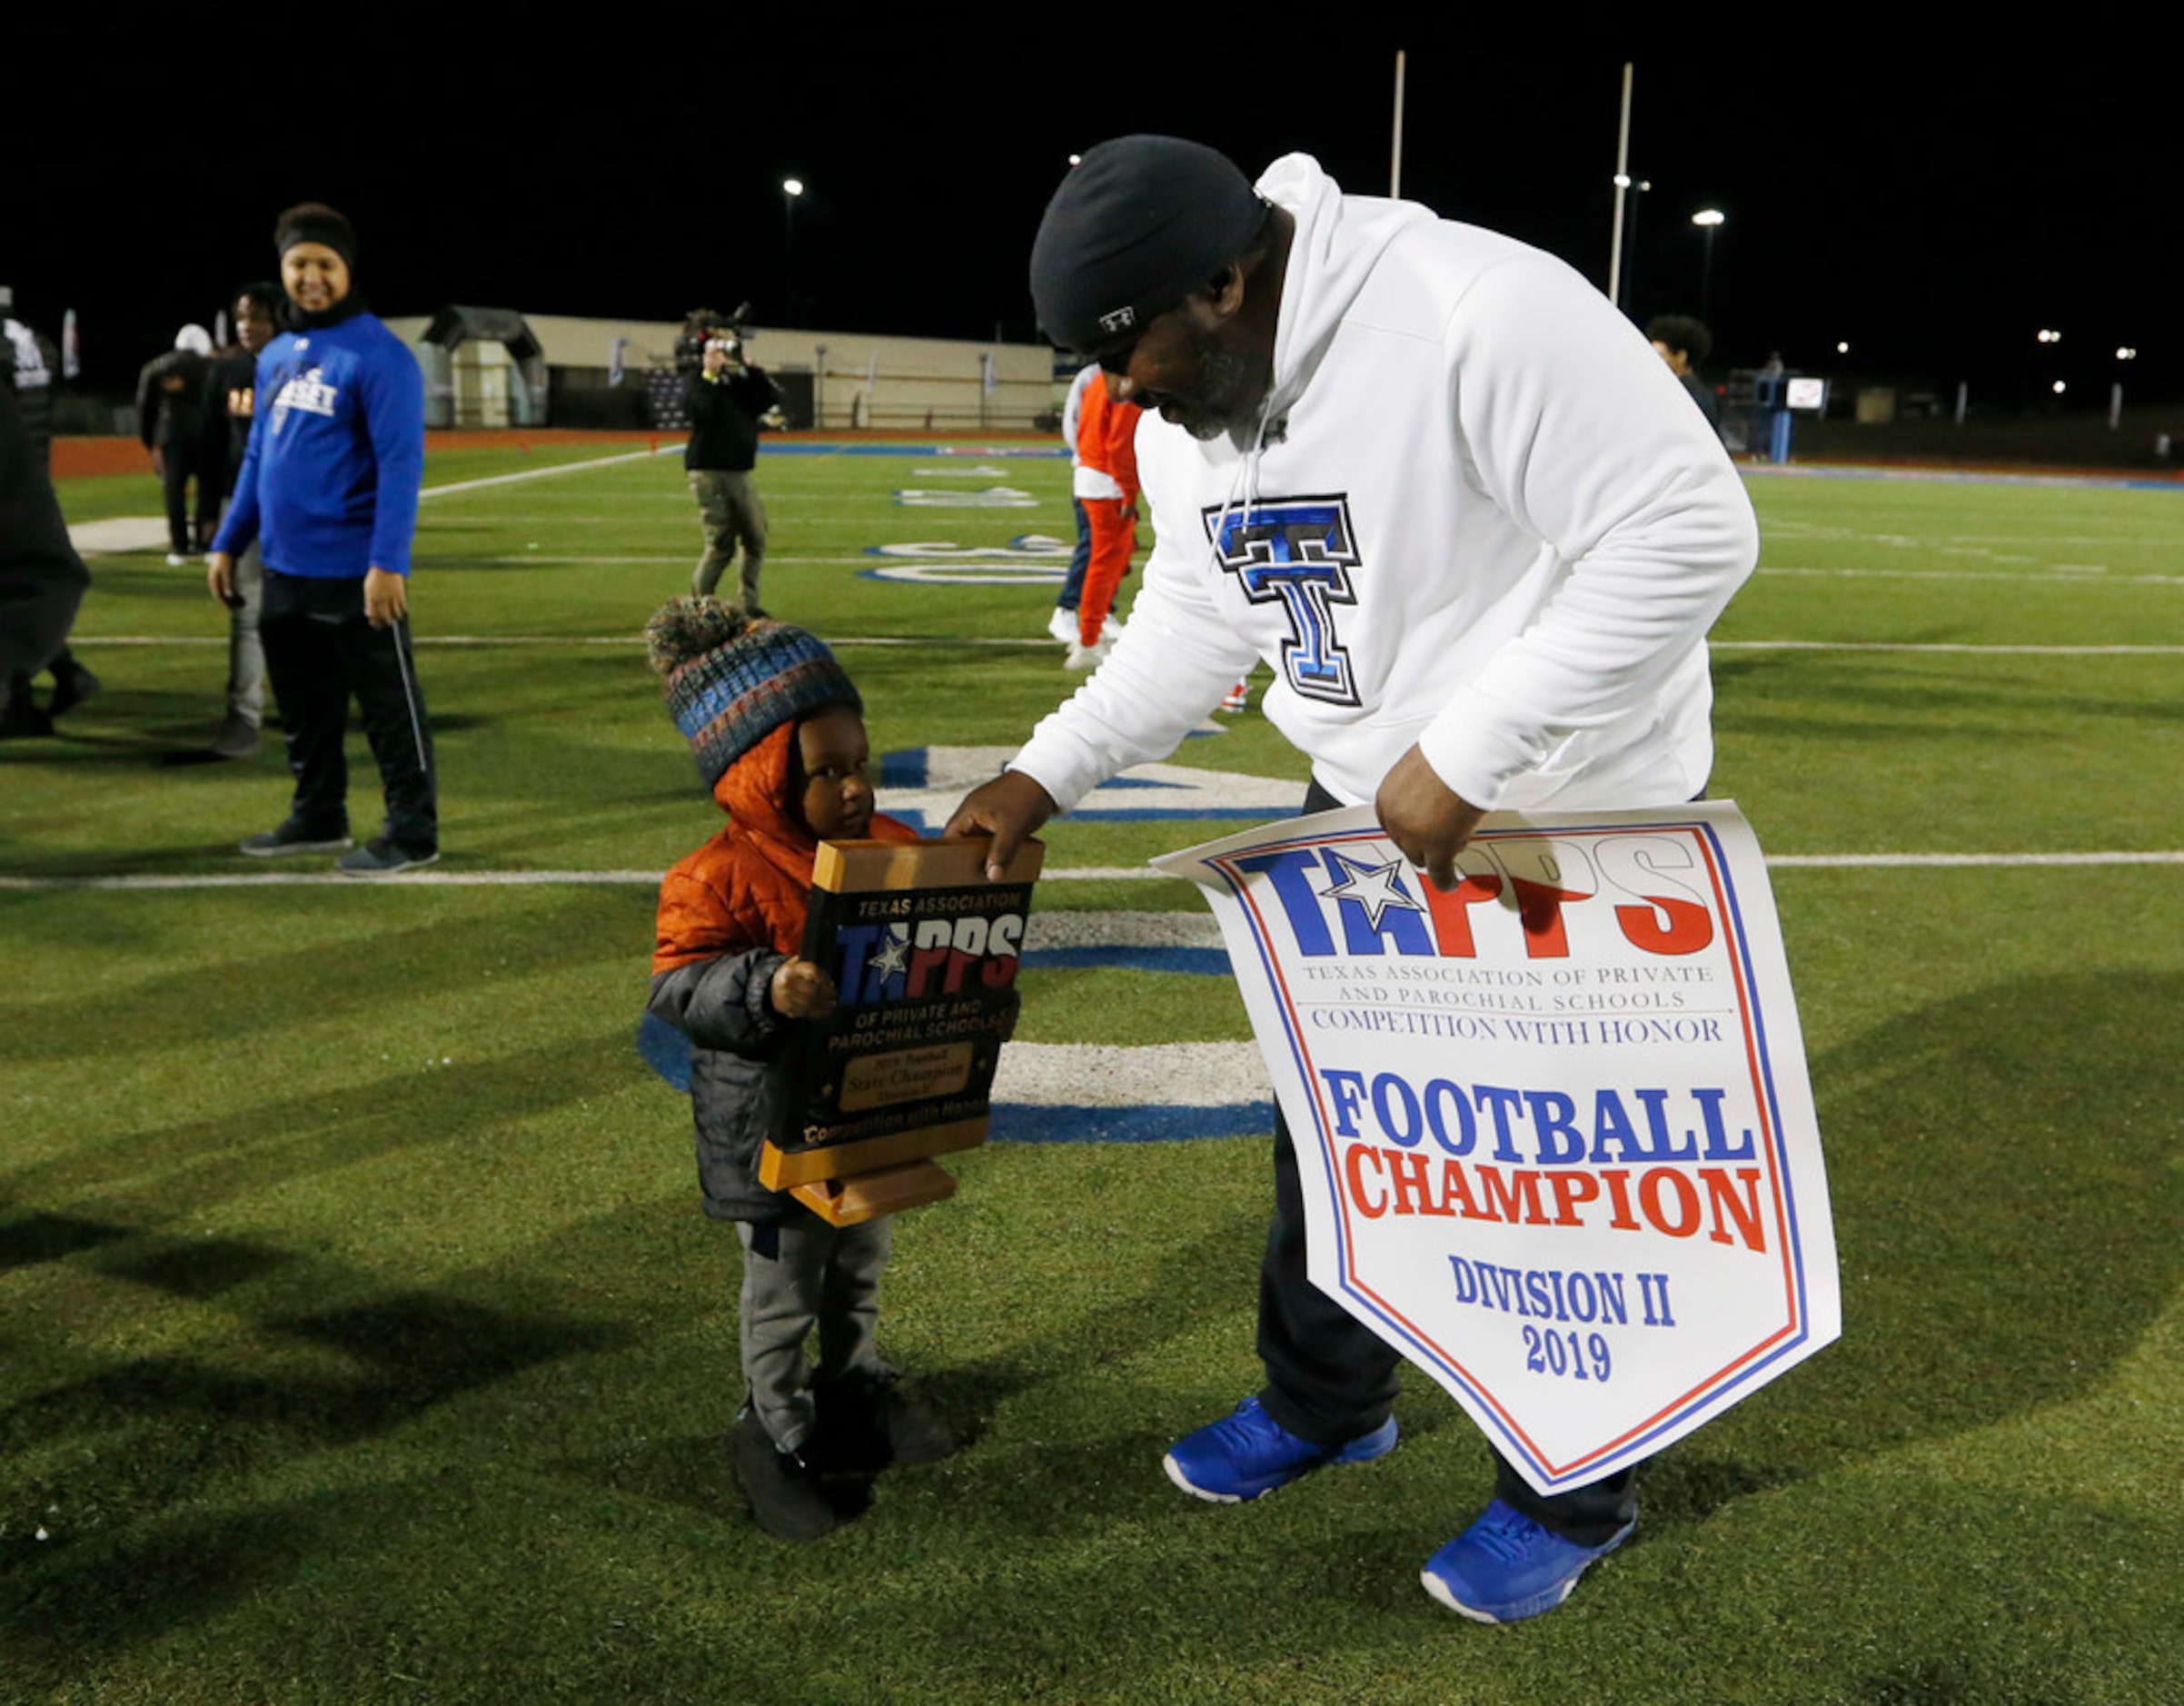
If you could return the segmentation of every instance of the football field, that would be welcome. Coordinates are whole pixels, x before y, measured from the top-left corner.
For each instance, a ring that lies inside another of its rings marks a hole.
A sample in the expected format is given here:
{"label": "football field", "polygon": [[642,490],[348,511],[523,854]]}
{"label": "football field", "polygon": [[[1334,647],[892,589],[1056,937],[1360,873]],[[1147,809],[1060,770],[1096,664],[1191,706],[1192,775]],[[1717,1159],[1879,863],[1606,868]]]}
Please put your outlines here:
{"label": "football field", "polygon": [[[184,762],[220,714],[226,627],[201,577],[147,552],[99,556],[74,646],[105,687],[50,739],[0,744],[0,1702],[753,1701],[2162,1702],[2184,1698],[2184,486],[1754,471],[1762,565],[1715,630],[1716,797],[1737,800],[1769,852],[1825,1140],[1842,1273],[1843,1338],[1654,1463],[1638,1532],[1554,1616],[1504,1632],[1460,1622],[1420,1592],[1417,1568],[1484,1501],[1488,1455],[1474,1427],[1424,1375],[1407,1377],[1396,1453],[1230,1509],[1183,1498],[1159,1469],[1166,1445],[1248,1393],[1272,1107],[1210,923],[1186,887],[1145,875],[1147,858],[1292,809],[1305,767],[1252,704],[1054,825],[989,1145],[948,1163],[960,1194],[898,1222],[882,1345],[970,1443],[947,1463],[884,1475],[862,1519],[800,1550],[758,1533],[730,1475],[724,1436],[736,1403],[736,1240],[697,1208],[688,1110],[636,1054],[658,875],[719,826],[636,636],[697,555],[697,513],[673,453],[549,440],[434,454],[419,531],[412,616],[440,754],[443,861],[379,884],[236,855],[287,803],[277,739],[239,764]],[[773,525],[764,603],[832,641],[863,692],[887,808],[937,826],[1072,685],[1044,628],[1072,530],[1067,461],[1026,444],[772,446],[758,471]],[[156,483],[118,475],[62,487],[72,522],[153,514]],[[355,829],[377,831],[373,772],[352,737]]]}

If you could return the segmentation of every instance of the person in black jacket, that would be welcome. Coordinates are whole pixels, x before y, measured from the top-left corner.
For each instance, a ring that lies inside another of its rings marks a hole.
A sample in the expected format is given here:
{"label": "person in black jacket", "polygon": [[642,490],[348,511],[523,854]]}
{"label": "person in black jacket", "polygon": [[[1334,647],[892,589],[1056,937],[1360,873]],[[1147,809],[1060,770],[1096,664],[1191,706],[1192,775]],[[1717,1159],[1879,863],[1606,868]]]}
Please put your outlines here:
{"label": "person in black jacket", "polygon": [[687,476],[700,510],[706,547],[691,576],[693,593],[710,597],[740,544],[740,604],[748,617],[764,617],[758,595],[767,535],[767,515],[752,478],[759,424],[779,425],[779,392],[763,370],[747,362],[733,327],[719,324],[708,327],[700,367],[685,380],[685,405],[692,428],[684,458]]}
{"label": "person in black jacket", "polygon": [[68,630],[90,578],[71,542],[46,471],[45,453],[26,424],[13,382],[0,385],[0,674],[8,684],[6,705],[0,711],[0,738],[52,734],[51,710],[39,708],[30,695],[31,681],[41,670],[60,670]]}
{"label": "person in black jacket", "polygon": [[[145,364],[140,373],[136,400],[142,440],[163,481],[170,538],[169,566],[181,565],[205,549],[217,520],[216,471],[202,466],[204,431],[200,410],[213,348],[210,334],[201,325],[188,324],[178,331],[174,347]],[[187,487],[195,481],[195,511],[190,512]]]}
{"label": "person in black jacket", "polygon": [[[279,331],[284,294],[278,284],[267,282],[245,285],[233,304],[237,345],[214,357],[205,384],[202,409],[204,433],[201,464],[215,487],[220,514],[224,515],[246,452],[254,413],[256,357]],[[264,572],[255,540],[234,561],[230,614],[230,663],[225,714],[207,750],[220,759],[253,756],[260,744],[267,670],[259,629]]]}
{"label": "person in black jacket", "polygon": [[[14,318],[12,292],[0,288],[0,391],[6,393],[7,421],[0,496],[0,675],[6,695],[0,711],[0,738],[53,734],[53,719],[99,691],[102,683],[71,652],[65,640],[90,577],[70,542],[50,481],[53,389],[61,371],[60,353],[50,341]],[[36,675],[49,672],[55,683],[46,707],[38,707],[34,691]]]}

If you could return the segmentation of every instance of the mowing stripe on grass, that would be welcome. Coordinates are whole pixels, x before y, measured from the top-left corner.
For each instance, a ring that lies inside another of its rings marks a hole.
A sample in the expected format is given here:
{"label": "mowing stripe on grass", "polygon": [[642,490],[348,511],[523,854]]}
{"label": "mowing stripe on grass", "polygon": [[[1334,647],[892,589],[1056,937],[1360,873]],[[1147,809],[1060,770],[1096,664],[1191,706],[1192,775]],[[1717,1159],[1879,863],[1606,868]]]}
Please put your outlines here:
{"label": "mowing stripe on grass", "polygon": [[[2046,581],[2066,582],[2074,589],[2084,589],[2091,579],[2082,568],[2060,573],[2053,570],[2021,570],[1887,568],[1762,566],[1755,571],[1756,578],[1779,577],[1938,580],[1953,581],[2001,580],[2018,583]],[[2099,577],[2100,583],[2113,586],[2167,585],[2184,586],[2184,576],[2152,572],[2111,574],[2104,571]]]}
{"label": "mowing stripe on grass", "polygon": [[[2169,656],[2184,654],[2184,644],[2041,644],[1715,639],[1708,642],[1713,650],[1778,650],[2054,656]],[[569,646],[632,649],[643,645],[642,636],[524,636],[444,635],[413,637],[413,647],[477,648]],[[903,636],[839,636],[828,639],[829,646],[889,649],[908,647],[1054,649],[1050,635],[1032,637]],[[225,636],[88,635],[72,634],[72,645],[226,647],[230,642]]]}
{"label": "mowing stripe on grass", "polygon": [[[392,884],[461,887],[599,886],[660,886],[665,872],[629,870],[454,871],[427,870],[365,880],[331,871],[235,874],[89,876],[39,878],[0,876],[0,891],[94,890],[175,890],[324,885],[355,888]],[[1769,868],[1799,869],[2134,867],[2184,865],[2184,850],[2117,850],[2034,853],[1881,853],[1766,856]],[[1182,881],[1149,867],[1047,867],[1041,880]]]}
{"label": "mowing stripe on grass", "polygon": [[2084,656],[2172,655],[2184,653],[2184,645],[2109,644],[2105,645],[1990,644],[1938,642],[1839,641],[1779,640],[1710,640],[1709,645],[1714,650],[1772,650],[1993,654],[2058,656]]}

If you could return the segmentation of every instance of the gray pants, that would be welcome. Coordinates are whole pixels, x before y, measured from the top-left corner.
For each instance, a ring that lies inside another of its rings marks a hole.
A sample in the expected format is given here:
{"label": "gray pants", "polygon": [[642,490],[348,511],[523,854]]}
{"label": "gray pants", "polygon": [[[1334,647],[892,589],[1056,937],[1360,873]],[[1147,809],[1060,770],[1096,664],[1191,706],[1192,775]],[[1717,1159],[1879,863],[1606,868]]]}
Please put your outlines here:
{"label": "gray pants", "polygon": [[[883,1374],[888,1372],[877,1351],[878,1284],[891,1249],[891,1217],[884,1216],[852,1226],[834,1227],[814,1215],[804,1215],[779,1227],[735,1223],[744,1258],[740,1303],[740,1349],[751,1406],[778,1450],[799,1449],[812,1433],[816,1416],[809,1379],[830,1381],[859,1374]],[[815,1322],[819,1331],[817,1370],[808,1371],[804,1344]]]}
{"label": "gray pants", "polygon": [[741,603],[746,610],[758,608],[759,575],[766,546],[767,524],[765,511],[750,471],[694,469],[688,471],[688,481],[700,508],[705,548],[692,576],[693,591],[700,597],[712,594],[739,543],[742,551],[740,574]]}
{"label": "gray pants", "polygon": [[266,680],[266,668],[260,630],[263,596],[263,567],[258,546],[254,541],[233,562],[232,575],[241,604],[231,608],[230,669],[225,712],[229,722],[240,722],[255,730],[262,726]]}

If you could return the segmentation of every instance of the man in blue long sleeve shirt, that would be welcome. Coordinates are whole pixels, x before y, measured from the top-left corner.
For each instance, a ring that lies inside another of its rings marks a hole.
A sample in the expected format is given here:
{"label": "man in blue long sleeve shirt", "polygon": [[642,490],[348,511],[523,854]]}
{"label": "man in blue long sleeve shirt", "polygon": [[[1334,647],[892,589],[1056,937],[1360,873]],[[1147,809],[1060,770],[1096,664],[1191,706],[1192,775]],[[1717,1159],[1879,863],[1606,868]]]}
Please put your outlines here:
{"label": "man in blue long sleeve shirt", "polygon": [[342,854],[336,868],[351,875],[386,875],[437,859],[436,778],[430,731],[407,623],[408,574],[423,465],[423,379],[413,355],[369,310],[352,284],[356,236],[345,217],[318,203],[285,212],[275,228],[289,329],[264,349],[257,372],[255,418],[231,508],[215,539],[207,578],[214,596],[232,606],[236,596],[233,557],[255,539],[266,570],[261,633],[297,788],[283,823],[242,842],[243,852],[260,857],[350,848],[342,737],[352,694],[358,703],[386,797],[383,833]]}

